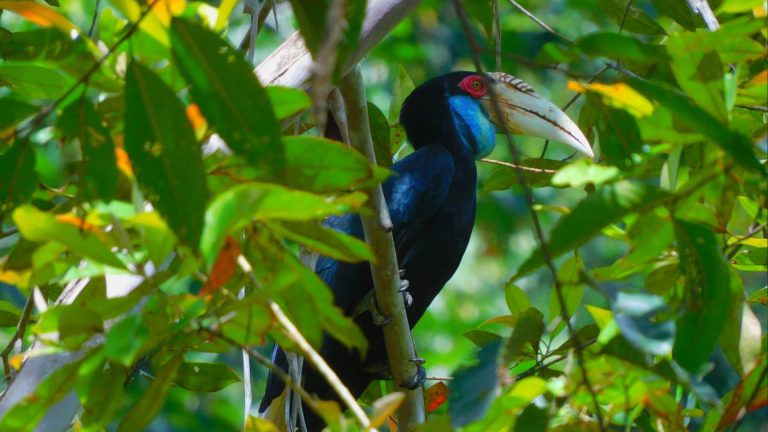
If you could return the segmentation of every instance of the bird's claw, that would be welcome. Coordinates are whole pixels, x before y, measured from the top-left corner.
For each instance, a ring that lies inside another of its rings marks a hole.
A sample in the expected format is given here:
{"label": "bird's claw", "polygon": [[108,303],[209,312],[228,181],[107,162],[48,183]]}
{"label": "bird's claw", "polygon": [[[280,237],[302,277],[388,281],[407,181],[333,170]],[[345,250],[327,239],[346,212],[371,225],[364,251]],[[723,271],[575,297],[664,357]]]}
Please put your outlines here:
{"label": "bird's claw", "polygon": [[400,287],[398,291],[402,294],[405,307],[408,308],[412,305],[413,301],[411,294],[407,291],[410,285],[408,280],[402,279],[401,282]]}
{"label": "bird's claw", "polygon": [[380,312],[376,303],[375,296],[371,294],[369,308],[372,318],[373,324],[380,327],[385,325],[392,321],[392,316],[385,316]]}
{"label": "bird's claw", "polygon": [[416,373],[410,381],[402,383],[401,386],[402,387],[409,390],[414,390],[422,386],[426,380],[426,369],[422,366],[424,363],[424,359],[418,357],[409,361],[416,363],[417,367]]}

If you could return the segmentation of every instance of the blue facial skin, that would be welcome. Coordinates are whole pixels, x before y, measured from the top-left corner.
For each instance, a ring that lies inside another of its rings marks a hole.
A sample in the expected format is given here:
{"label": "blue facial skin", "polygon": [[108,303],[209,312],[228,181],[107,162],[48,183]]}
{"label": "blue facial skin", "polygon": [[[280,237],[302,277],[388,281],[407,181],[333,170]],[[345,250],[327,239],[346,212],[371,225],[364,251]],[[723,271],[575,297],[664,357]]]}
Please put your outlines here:
{"label": "blue facial skin", "polygon": [[478,160],[490,154],[495,146],[495,138],[496,130],[494,125],[490,122],[481,105],[476,100],[469,96],[463,95],[450,96],[448,101],[453,115],[453,119],[457,130],[464,144],[471,148],[475,159]]}

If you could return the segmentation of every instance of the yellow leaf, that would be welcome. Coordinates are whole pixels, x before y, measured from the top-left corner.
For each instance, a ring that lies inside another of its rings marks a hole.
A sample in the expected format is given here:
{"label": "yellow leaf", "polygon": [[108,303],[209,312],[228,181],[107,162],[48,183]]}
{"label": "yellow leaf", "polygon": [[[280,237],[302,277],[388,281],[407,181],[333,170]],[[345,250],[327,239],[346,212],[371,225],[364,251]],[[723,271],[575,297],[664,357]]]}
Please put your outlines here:
{"label": "yellow leaf", "polygon": [[374,412],[371,418],[371,428],[377,428],[385,423],[388,418],[394,414],[394,413],[405,400],[405,393],[401,392],[394,392],[377,399],[373,404]]}
{"label": "yellow leaf", "polygon": [[596,306],[590,305],[585,305],[586,308],[591,315],[593,319],[600,329],[602,329],[613,319],[612,314],[610,310],[600,308]]}
{"label": "yellow leaf", "polygon": [[601,83],[583,84],[573,81],[568,81],[568,90],[584,93],[588,91],[600,96],[605,104],[624,110],[636,117],[642,117],[650,115],[653,111],[653,105],[649,100],[625,83],[605,84]]}
{"label": "yellow leaf", "polygon": [[728,244],[731,245],[737,243],[749,246],[760,248],[768,248],[768,239],[762,238],[756,238],[752,237],[744,239],[741,239],[737,237],[732,237],[728,240]]}
{"label": "yellow leaf", "polygon": [[764,85],[768,84],[768,69],[765,69],[754,76],[745,86],[746,88],[757,86]]}
{"label": "yellow leaf", "polygon": [[216,21],[214,26],[214,30],[218,31],[222,30],[225,26],[233,10],[237,3],[237,0],[222,0],[219,6]]}
{"label": "yellow leaf", "polygon": [[56,27],[68,32],[75,31],[79,33],[81,32],[73,23],[53,9],[46,5],[29,1],[0,1],[0,10],[9,10],[22,16],[27,20],[43,27]]}
{"label": "yellow leaf", "polygon": [[32,272],[27,271],[23,272],[19,272],[10,270],[0,271],[0,282],[7,284],[23,288],[27,287],[29,284],[29,280]]}
{"label": "yellow leaf", "polygon": [[[144,18],[139,26],[141,30],[161,44],[166,47],[170,46],[170,41],[167,29],[170,23],[170,16],[168,12],[168,8],[165,3],[172,0],[155,0],[153,9],[149,15]],[[141,15],[143,8],[136,0],[111,0],[110,3],[121,12],[123,16],[132,22],[136,22]]]}
{"label": "yellow leaf", "polygon": [[17,371],[20,370],[21,367],[24,360],[24,355],[22,354],[16,354],[9,358],[9,365]]}

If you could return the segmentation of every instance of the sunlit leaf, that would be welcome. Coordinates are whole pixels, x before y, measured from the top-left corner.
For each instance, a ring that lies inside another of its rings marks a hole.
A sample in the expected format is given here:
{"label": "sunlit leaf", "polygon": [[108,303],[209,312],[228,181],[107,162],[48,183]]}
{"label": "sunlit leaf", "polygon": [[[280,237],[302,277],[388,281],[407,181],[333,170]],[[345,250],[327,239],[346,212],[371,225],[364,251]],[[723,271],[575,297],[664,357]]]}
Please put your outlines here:
{"label": "sunlit leaf", "polygon": [[282,120],[290,117],[310,108],[311,102],[307,93],[299,89],[289,87],[269,86],[265,88],[267,95],[274,110],[275,117]]}
{"label": "sunlit leaf", "polygon": [[359,239],[312,222],[283,222],[269,225],[272,229],[283,236],[323,255],[339,260],[350,262],[368,261],[376,262],[376,257],[368,245],[363,241]]}
{"label": "sunlit leaf", "polygon": [[589,83],[583,84],[573,81],[569,81],[568,85],[569,89],[575,91],[583,93],[589,91],[601,96],[604,103],[615,108],[624,110],[636,117],[641,117],[649,115],[653,112],[653,106],[650,101],[633,89],[624,83],[607,84],[599,83]]}
{"label": "sunlit leaf", "polygon": [[116,268],[125,268],[124,264],[111,252],[108,246],[101,241],[97,235],[79,229],[73,225],[58,221],[52,214],[43,212],[32,206],[26,205],[16,209],[13,214],[14,222],[24,237],[33,241],[56,241],[62,244],[72,251],[85,257]]}
{"label": "sunlit leaf", "polygon": [[384,396],[374,401],[373,406],[374,412],[371,416],[371,427],[375,428],[379,427],[385,423],[389,417],[391,417],[402,404],[405,400],[406,396],[404,392],[395,392]]}
{"label": "sunlit leaf", "polygon": [[332,199],[271,184],[261,183],[250,183],[236,186],[216,197],[206,212],[206,223],[201,242],[201,249],[209,265],[213,263],[226,235],[252,221],[275,219],[279,220],[298,221],[318,219],[335,214],[341,214],[354,209],[356,205],[362,204],[361,196],[357,194],[342,196]]}
{"label": "sunlit leaf", "polygon": [[74,31],[79,32],[79,29],[69,20],[51,7],[36,2],[20,1],[0,1],[0,10],[9,10],[22,16],[31,22],[44,27],[56,27],[67,32]]}

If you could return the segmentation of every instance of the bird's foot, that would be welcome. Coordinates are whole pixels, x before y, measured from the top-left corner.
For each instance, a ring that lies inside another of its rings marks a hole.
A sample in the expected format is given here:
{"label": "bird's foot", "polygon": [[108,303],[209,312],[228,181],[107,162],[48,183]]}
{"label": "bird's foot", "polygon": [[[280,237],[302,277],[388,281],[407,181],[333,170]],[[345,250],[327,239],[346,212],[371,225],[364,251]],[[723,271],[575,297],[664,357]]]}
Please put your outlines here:
{"label": "bird's foot", "polygon": [[422,366],[425,362],[424,358],[416,357],[416,358],[409,360],[417,365],[417,369],[416,373],[412,379],[407,382],[401,383],[401,387],[405,388],[409,390],[414,390],[422,386],[426,380],[426,369]]}
{"label": "bird's foot", "polygon": [[375,295],[371,295],[369,304],[368,309],[371,313],[373,324],[377,326],[383,326],[391,322],[392,318],[391,316],[385,316],[380,312],[376,303]]}
{"label": "bird's foot", "polygon": [[408,280],[401,279],[400,287],[398,291],[402,294],[405,307],[408,308],[412,305],[413,299],[411,295],[408,291],[410,285]]}

